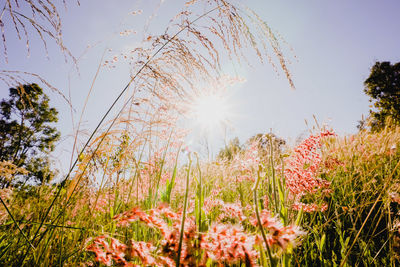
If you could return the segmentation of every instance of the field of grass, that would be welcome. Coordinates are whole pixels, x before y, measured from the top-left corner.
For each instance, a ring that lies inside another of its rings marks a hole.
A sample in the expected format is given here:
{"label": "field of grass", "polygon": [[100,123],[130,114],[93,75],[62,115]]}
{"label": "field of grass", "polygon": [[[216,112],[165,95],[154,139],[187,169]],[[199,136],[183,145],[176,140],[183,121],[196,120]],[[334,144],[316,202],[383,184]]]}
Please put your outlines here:
{"label": "field of grass", "polygon": [[[111,143],[106,143],[98,150],[95,161],[88,165],[85,156],[81,157],[78,170],[61,191],[57,200],[54,196],[60,187],[45,185],[14,190],[10,188],[1,190],[1,196],[13,217],[2,206],[0,232],[0,263],[4,266],[20,265],[113,266],[298,266],[395,266],[399,264],[400,170],[399,127],[388,127],[377,134],[363,131],[351,136],[340,137],[329,131],[316,132],[294,148],[286,148],[282,155],[272,146],[261,152],[255,143],[235,155],[233,159],[208,162],[200,161],[196,153],[181,149],[181,145],[168,139],[145,161],[132,156],[132,142],[127,138],[110,154]],[[103,177],[100,183],[95,187],[89,178],[94,175]],[[55,200],[46,220],[44,218],[50,203]]]}
{"label": "field of grass", "polygon": [[[392,124],[377,133],[364,130],[349,136],[339,136],[329,129],[317,129],[295,147],[281,147],[270,134],[268,140],[254,140],[242,149],[225,149],[224,156],[208,160],[186,146],[184,140],[188,129],[180,130],[182,114],[193,113],[204,129],[227,121],[224,113],[229,113],[217,93],[240,81],[240,77],[227,77],[220,66],[223,59],[238,63],[248,63],[252,57],[272,64],[275,70],[282,71],[292,89],[294,83],[282,50],[290,50],[284,40],[277,34],[254,12],[244,7],[239,8],[224,0],[186,1],[185,8],[171,20],[163,35],[145,34],[140,46],[102,62],[97,69],[113,67],[119,59],[125,59],[130,71],[130,81],[111,105],[89,138],[81,136],[81,122],[88,102],[84,103],[81,119],[74,127],[76,136],[72,151],[77,156],[68,173],[58,183],[26,184],[19,186],[12,180],[27,171],[8,161],[0,162],[0,177],[4,186],[0,191],[0,266],[400,266],[400,127]],[[189,8],[201,2],[204,13],[198,14]],[[58,13],[49,11],[50,17]]]}

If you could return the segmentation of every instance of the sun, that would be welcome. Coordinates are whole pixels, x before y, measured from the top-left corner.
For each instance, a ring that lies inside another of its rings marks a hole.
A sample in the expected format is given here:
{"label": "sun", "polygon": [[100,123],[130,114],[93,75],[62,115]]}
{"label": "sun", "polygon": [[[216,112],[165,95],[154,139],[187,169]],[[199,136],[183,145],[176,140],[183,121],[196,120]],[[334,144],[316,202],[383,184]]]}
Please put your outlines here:
{"label": "sun", "polygon": [[192,116],[195,122],[202,130],[209,131],[221,126],[226,126],[229,122],[230,113],[229,106],[227,102],[227,98],[221,95],[212,92],[195,97],[192,108]]}

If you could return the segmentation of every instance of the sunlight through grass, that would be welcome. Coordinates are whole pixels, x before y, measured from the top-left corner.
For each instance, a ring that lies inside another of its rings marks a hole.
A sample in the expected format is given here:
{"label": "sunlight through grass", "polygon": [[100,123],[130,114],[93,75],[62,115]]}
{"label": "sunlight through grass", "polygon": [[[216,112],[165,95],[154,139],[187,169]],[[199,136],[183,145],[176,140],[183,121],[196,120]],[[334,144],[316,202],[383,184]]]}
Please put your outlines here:
{"label": "sunlight through grass", "polygon": [[196,123],[202,130],[209,131],[216,128],[216,127],[223,126],[229,123],[230,114],[231,114],[229,106],[225,98],[218,94],[212,94],[208,93],[200,96],[196,99],[193,105],[192,110],[192,115]]}

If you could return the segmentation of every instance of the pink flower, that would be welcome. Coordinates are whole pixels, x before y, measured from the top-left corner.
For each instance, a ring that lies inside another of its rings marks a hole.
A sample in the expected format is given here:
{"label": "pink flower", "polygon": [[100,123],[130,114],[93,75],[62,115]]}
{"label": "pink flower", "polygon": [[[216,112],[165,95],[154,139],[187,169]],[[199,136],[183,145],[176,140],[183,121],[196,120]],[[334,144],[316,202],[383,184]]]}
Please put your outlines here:
{"label": "pink flower", "polygon": [[302,195],[306,193],[312,193],[321,188],[328,188],[331,183],[316,177],[317,172],[321,162],[321,156],[318,150],[321,146],[321,142],[322,138],[335,135],[333,132],[325,131],[316,135],[312,135],[301,143],[294,149],[294,153],[288,158],[285,161],[284,173],[286,181],[286,187],[288,188],[292,195]]}
{"label": "pink flower", "polygon": [[295,202],[292,207],[295,210],[299,210],[303,209],[304,212],[312,212],[319,211],[323,212],[327,210],[328,206],[326,203],[324,203],[320,205],[314,204],[316,203],[307,204],[299,202]]}
{"label": "pink flower", "polygon": [[242,211],[242,208],[240,204],[238,203],[224,203],[222,200],[222,208],[221,206],[222,213],[219,217],[221,218],[219,219],[230,218],[235,218],[240,220],[241,221],[245,219],[246,219]]}
{"label": "pink flower", "polygon": [[[306,234],[300,228],[294,225],[284,226],[282,222],[276,217],[272,217],[269,211],[265,209],[261,211],[260,218],[262,226],[265,227],[268,232],[267,239],[268,246],[272,247],[273,246],[277,246],[281,248],[284,252],[290,244],[293,247],[297,245],[296,240],[299,236]],[[258,221],[256,218],[252,218],[251,222],[254,226],[258,226]]]}
{"label": "pink flower", "polygon": [[135,221],[140,220],[146,223],[148,223],[150,222],[147,214],[143,212],[140,208],[136,207],[131,210],[120,214],[113,217],[113,220],[117,221],[117,225],[120,226],[124,226],[130,223]]}
{"label": "pink flower", "polygon": [[129,247],[128,252],[131,257],[136,257],[140,258],[140,259],[145,266],[150,265],[154,266],[156,263],[156,259],[152,256],[152,252],[156,250],[156,249],[151,243],[141,242],[136,242],[132,240],[131,240],[129,244]]}
{"label": "pink flower", "polygon": [[[115,216],[114,220],[118,221],[117,225],[124,225],[139,220],[141,221],[150,227],[159,229],[162,237],[160,243],[162,247],[160,248],[163,259],[164,264],[169,264],[166,258],[175,259],[179,243],[182,212],[175,213],[165,204],[163,204],[157,208],[149,210],[148,214],[144,212],[139,208],[135,208],[131,210]],[[195,260],[194,256],[195,244],[194,240],[198,239],[196,223],[194,218],[189,216],[190,217],[186,217],[183,238],[183,244],[181,252],[181,263],[184,265],[193,263]],[[148,251],[155,250],[147,243],[137,243],[131,240],[130,247],[130,253],[137,256],[147,265],[152,265],[155,261],[151,256],[150,258]],[[173,222],[171,227],[166,220],[167,218]],[[147,252],[143,252],[147,248]]]}
{"label": "pink flower", "polygon": [[205,250],[206,254],[206,257],[209,257],[215,261],[222,263],[231,264],[239,263],[241,261],[249,262],[251,266],[254,266],[258,254],[255,249],[254,251],[255,237],[247,234],[239,227],[234,225],[216,224],[209,229],[208,233],[203,236],[201,242],[201,248]]}
{"label": "pink flower", "polygon": [[96,256],[95,260],[102,263],[107,266],[111,266],[113,259],[116,263],[126,265],[127,263],[125,259],[124,260],[125,255],[125,251],[127,247],[125,244],[120,243],[117,239],[111,238],[111,246],[105,239],[108,237],[104,236],[99,236],[93,240],[93,244],[89,245],[86,250],[94,252]]}

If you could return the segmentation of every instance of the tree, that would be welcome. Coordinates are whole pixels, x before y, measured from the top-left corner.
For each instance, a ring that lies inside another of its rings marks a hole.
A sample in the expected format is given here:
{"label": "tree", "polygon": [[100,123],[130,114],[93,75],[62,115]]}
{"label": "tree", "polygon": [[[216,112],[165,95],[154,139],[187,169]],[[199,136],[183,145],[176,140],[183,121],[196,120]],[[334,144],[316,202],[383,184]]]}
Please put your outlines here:
{"label": "tree", "polygon": [[237,137],[229,141],[227,145],[219,151],[217,158],[222,160],[224,159],[229,161],[233,159],[236,155],[240,153],[247,148],[253,143],[257,143],[258,154],[263,160],[267,159],[270,155],[270,140],[272,140],[272,145],[274,153],[281,154],[286,143],[286,141],[272,133],[268,133],[264,134],[260,133],[251,137],[242,145]]}
{"label": "tree", "polygon": [[385,126],[385,122],[387,118],[391,118],[396,123],[400,123],[400,62],[393,65],[389,62],[376,62],[372,68],[371,73],[364,83],[365,87],[365,93],[372,98],[369,100],[374,103],[374,107],[378,110],[369,112],[372,120],[371,125],[372,130],[378,130]]}
{"label": "tree", "polygon": [[[0,103],[0,162],[8,161],[19,168],[23,168],[27,170],[28,174],[19,175],[19,182],[25,182],[32,178],[32,182],[43,183],[50,181],[54,177],[54,172],[50,170],[49,158],[48,157],[49,153],[54,150],[54,143],[59,139],[60,133],[54,128],[50,124],[58,121],[57,115],[58,113],[56,109],[49,106],[49,98],[37,84],[30,84],[26,85],[22,85],[16,88],[9,88],[9,99],[3,99]],[[0,183],[2,187],[8,187],[11,182],[0,176]]]}
{"label": "tree", "polygon": [[270,148],[271,150],[270,140],[272,141],[272,145],[273,151],[277,153],[277,154],[281,154],[286,143],[284,139],[279,137],[273,133],[266,133],[264,134],[260,133],[253,136],[248,139],[247,144],[249,145],[254,142],[257,142],[259,156],[264,159],[267,159],[270,155]]}
{"label": "tree", "polygon": [[233,138],[235,139],[230,140],[228,144],[223,148],[219,151],[217,158],[221,160],[227,160],[229,161],[233,159],[235,155],[241,152],[242,151],[242,147],[238,138],[238,137]]}

